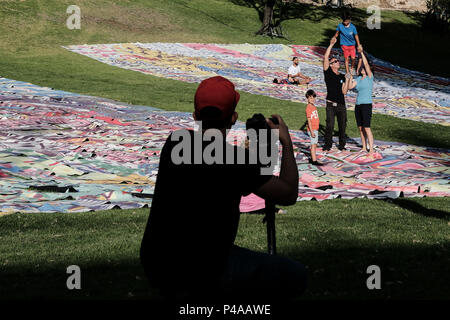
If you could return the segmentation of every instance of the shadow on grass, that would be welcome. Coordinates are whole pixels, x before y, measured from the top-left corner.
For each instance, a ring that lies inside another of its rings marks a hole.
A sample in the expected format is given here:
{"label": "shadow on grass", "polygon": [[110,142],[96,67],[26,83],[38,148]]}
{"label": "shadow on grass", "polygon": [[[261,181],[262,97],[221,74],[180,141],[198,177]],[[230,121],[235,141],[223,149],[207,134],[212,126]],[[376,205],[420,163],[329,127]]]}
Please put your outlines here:
{"label": "shadow on grass", "polygon": [[[334,9],[330,7],[320,7],[302,3],[277,1],[273,13],[273,22],[275,27],[279,26],[284,21],[295,19],[303,19],[310,20],[314,22],[318,22],[341,15],[342,9]],[[230,0],[233,4],[255,9],[258,14],[260,22],[262,23],[264,16],[265,0]]]}
{"label": "shadow on grass", "polygon": [[[310,279],[309,288],[304,297],[306,299],[448,299],[450,295],[446,287],[450,280],[450,276],[446,267],[450,260],[449,250],[450,246],[448,242],[442,245],[420,246],[411,242],[411,246],[396,247],[390,246],[368,247],[354,246],[350,243],[341,243],[334,247],[324,248],[322,252],[304,251],[293,249],[290,255],[308,266]],[[381,290],[368,290],[366,283],[367,279],[371,274],[367,274],[367,268],[372,265],[378,265],[381,270]]]}
{"label": "shadow on grass", "polygon": [[[405,125],[406,126],[395,128],[395,130],[389,130],[389,136],[391,141],[401,141],[418,146],[425,146],[433,148],[441,148],[449,150],[450,148],[450,128],[443,126],[438,126],[442,136],[436,136],[436,130],[427,130],[428,128],[424,128],[420,130],[415,130],[412,128],[408,128],[408,124],[406,122]],[[376,126],[376,122],[372,120],[374,125]],[[372,129],[376,132],[376,128]]]}
{"label": "shadow on grass", "polygon": [[[289,2],[277,1],[274,7],[273,15],[274,25],[277,26],[285,21],[295,19],[309,20],[313,22],[320,22],[326,19],[340,19],[344,12],[351,12],[353,24],[358,25],[365,26],[367,18],[371,15],[367,13],[366,9],[349,7],[334,8],[329,6],[319,6],[311,4],[301,3],[293,1]],[[266,1],[264,0],[228,0],[233,3],[233,4],[255,9],[258,14],[260,22],[263,22],[265,5]],[[421,17],[420,13],[410,13],[410,17],[414,19],[416,23],[419,23]]]}
{"label": "shadow on grass", "polygon": [[227,23],[217,18],[198,8],[193,8],[182,2],[178,2],[177,4],[182,6],[188,9],[192,10],[197,13],[199,13],[213,20],[219,24],[223,25],[230,28],[241,31],[243,32],[244,30],[240,28],[235,25]]}
{"label": "shadow on grass", "polygon": [[[301,299],[313,300],[318,299],[449,299],[450,295],[447,285],[450,281],[448,270],[450,246],[448,242],[440,245],[422,245],[413,243],[409,246],[392,246],[380,244],[367,247],[346,241],[328,245],[324,241],[319,250],[306,250],[297,246],[281,248],[280,253],[301,262],[309,268],[309,287]],[[41,266],[39,271],[34,271],[28,266],[3,267],[0,283],[0,299],[5,300],[53,299],[64,300],[139,300],[163,301],[157,292],[148,288],[143,271],[137,260],[133,261],[119,261],[115,263],[100,263],[87,266],[79,265],[82,271],[81,290],[68,290],[66,286],[67,276],[65,267],[49,267]],[[381,269],[381,290],[368,290],[366,282],[369,275],[366,271],[369,265],[378,265]]]}
{"label": "shadow on grass", "polygon": [[389,201],[394,204],[411,212],[428,217],[431,217],[445,220],[449,220],[450,218],[450,211],[444,211],[435,209],[431,209],[427,208],[412,200],[407,199],[403,198],[398,198]]}
{"label": "shadow on grass", "polygon": [[68,278],[71,274],[65,273],[68,266],[52,265],[47,266],[41,265],[37,269],[30,266],[3,267],[0,280],[0,300],[25,300],[34,299],[45,300],[49,299],[76,300],[92,300],[115,299],[124,300],[147,299],[160,300],[161,298],[157,291],[149,288],[144,272],[140,264],[138,259],[131,261],[124,260],[111,263],[103,263],[84,265],[80,263],[79,266],[81,270],[81,290],[68,290],[66,283]]}
{"label": "shadow on grass", "polygon": [[[274,8],[273,19],[275,28],[285,21],[296,19],[313,21],[317,23],[329,19],[336,19],[335,23],[323,33],[327,39],[316,45],[328,47],[329,39],[334,35],[337,25],[341,20],[342,11],[350,11],[352,15],[352,22],[357,27],[362,44],[367,51],[377,57],[403,67],[445,77],[450,77],[450,62],[447,58],[450,54],[449,38],[445,35],[439,35],[422,29],[421,25],[423,14],[416,12],[409,12],[401,13],[411,19],[411,23],[405,23],[393,18],[382,16],[381,29],[375,29],[371,30],[367,28],[367,19],[372,15],[367,13],[365,9],[355,8],[333,8],[326,6],[318,6],[293,2],[284,2],[278,1]],[[263,21],[265,0],[230,0],[233,4],[255,9],[261,22]]]}

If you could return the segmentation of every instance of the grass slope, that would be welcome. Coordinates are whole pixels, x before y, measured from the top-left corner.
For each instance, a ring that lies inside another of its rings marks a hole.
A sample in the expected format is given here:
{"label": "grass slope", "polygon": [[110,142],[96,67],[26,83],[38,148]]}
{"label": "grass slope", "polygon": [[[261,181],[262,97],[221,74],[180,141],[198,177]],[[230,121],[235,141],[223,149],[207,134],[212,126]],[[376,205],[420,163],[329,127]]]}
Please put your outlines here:
{"label": "grass slope", "polygon": [[[77,43],[157,42],[161,41],[235,43],[298,43],[316,45],[326,45],[333,28],[339,22],[338,11],[303,5],[294,5],[283,24],[292,41],[253,36],[260,23],[255,9],[225,1],[197,1],[179,1],[164,2],[156,1],[116,1],[113,5],[106,1],[77,1],[82,13],[81,30],[68,30],[64,24],[68,16],[65,11],[71,1],[50,1],[0,2],[0,75],[41,85],[84,94],[106,97],[134,104],[148,105],[168,110],[192,111],[193,95],[197,85],[150,76],[127,70],[119,69],[67,51],[59,46]],[[360,27],[361,39],[370,53],[398,64],[429,72],[446,72],[450,66],[445,54],[450,52],[446,39],[423,34],[412,16],[403,13],[384,11],[381,31],[363,29],[365,13],[361,10],[355,10],[355,23]],[[374,114],[373,129],[376,139],[391,140],[427,146],[450,148],[450,128]],[[277,112],[286,118],[290,127],[297,129],[305,122],[304,104],[285,101],[243,93],[239,107],[240,119],[244,120],[256,112],[270,113]],[[348,136],[359,137],[353,116],[353,112],[349,112]],[[422,37],[419,46],[415,39],[406,39],[412,29]],[[426,59],[420,50],[423,46],[434,59]],[[325,109],[319,109],[319,115],[324,122]],[[405,46],[416,47],[405,55]],[[442,65],[435,68],[437,62]]]}
{"label": "grass slope", "polygon": [[[339,20],[338,13],[334,10],[302,5],[290,5],[282,25],[292,41],[253,36],[260,25],[258,12],[262,9],[254,6],[254,1],[232,0],[155,1],[151,0],[126,1],[84,0],[0,1],[0,76],[79,93],[111,98],[130,103],[153,106],[168,110],[192,111],[193,95],[197,85],[158,78],[109,66],[62,49],[60,45],[92,43],[148,42],[282,43],[325,45]],[[390,202],[361,199],[349,201],[302,202],[288,208],[288,214],[277,218],[278,252],[303,261],[310,269],[311,285],[304,298],[450,298],[444,284],[449,282],[446,267],[449,261],[449,221],[448,200],[444,198],[430,199],[402,199]],[[154,298],[156,293],[148,291],[138,259],[139,246],[149,209],[74,214],[16,214],[0,218],[0,298],[82,298]],[[364,30],[365,11],[355,10],[355,19],[365,48],[376,56],[406,67],[448,77],[450,67],[448,38],[423,33],[418,26],[418,15],[383,10],[382,30]],[[438,147],[450,148],[450,128],[374,114],[373,127],[375,138]],[[292,128],[297,129],[305,121],[303,104],[295,103],[242,93],[238,111],[242,121],[256,112],[281,114]],[[258,250],[265,250],[265,231],[260,216],[243,215],[238,237],[238,244]],[[370,264],[378,264],[382,270],[382,290],[375,292],[367,290],[365,269]],[[82,291],[66,290],[66,266],[77,263],[82,269]],[[68,30],[65,26],[66,8],[73,4],[80,6],[82,15],[81,30]],[[349,136],[357,136],[353,115],[349,112]],[[318,109],[321,119],[325,119],[324,109]]]}

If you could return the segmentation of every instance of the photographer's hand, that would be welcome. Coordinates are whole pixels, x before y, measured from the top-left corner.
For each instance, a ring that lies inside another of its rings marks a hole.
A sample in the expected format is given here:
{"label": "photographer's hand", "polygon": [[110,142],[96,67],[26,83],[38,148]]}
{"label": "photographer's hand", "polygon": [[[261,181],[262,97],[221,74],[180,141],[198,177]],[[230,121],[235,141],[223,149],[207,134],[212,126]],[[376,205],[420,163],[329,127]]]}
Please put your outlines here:
{"label": "photographer's hand", "polygon": [[271,115],[278,120],[279,124],[275,125],[270,119],[265,119],[271,129],[279,129],[279,139],[282,145],[282,155],[279,178],[274,176],[256,192],[257,195],[265,199],[269,199],[278,204],[285,205],[291,205],[296,202],[298,195],[299,174],[293,151],[293,145],[289,133],[288,127],[279,115]]}
{"label": "photographer's hand", "polygon": [[279,131],[279,139],[282,145],[284,146],[288,146],[288,145],[292,146],[292,144],[288,128],[281,116],[276,114],[277,115],[272,115],[272,117],[277,119],[279,123],[278,125],[274,124],[270,119],[266,119],[266,121],[271,129],[278,129]]}

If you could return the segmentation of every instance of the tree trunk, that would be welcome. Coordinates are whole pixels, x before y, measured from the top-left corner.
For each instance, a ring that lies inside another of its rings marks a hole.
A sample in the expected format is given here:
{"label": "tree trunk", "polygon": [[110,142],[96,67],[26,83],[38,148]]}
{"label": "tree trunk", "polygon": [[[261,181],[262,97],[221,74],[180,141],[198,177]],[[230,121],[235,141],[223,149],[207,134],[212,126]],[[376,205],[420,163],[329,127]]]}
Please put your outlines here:
{"label": "tree trunk", "polygon": [[256,34],[260,34],[259,35],[268,33],[272,28],[273,26],[273,13],[276,0],[267,0],[265,5],[264,12],[264,16],[262,25],[260,29]]}

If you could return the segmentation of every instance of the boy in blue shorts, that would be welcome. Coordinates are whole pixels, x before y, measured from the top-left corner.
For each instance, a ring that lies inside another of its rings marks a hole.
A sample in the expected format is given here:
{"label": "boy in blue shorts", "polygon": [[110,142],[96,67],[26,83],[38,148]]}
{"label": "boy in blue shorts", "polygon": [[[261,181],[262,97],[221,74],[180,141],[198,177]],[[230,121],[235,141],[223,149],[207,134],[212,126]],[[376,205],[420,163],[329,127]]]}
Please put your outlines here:
{"label": "boy in blue shorts", "polygon": [[351,70],[351,74],[354,74],[355,69],[356,53],[356,49],[355,45],[357,44],[358,48],[361,48],[361,45],[356,27],[351,23],[351,16],[349,12],[344,12],[342,18],[343,22],[338,25],[336,31],[334,38],[337,38],[340,34],[340,44],[344,54],[345,61],[346,73],[349,73],[349,62],[350,56],[352,59]]}

